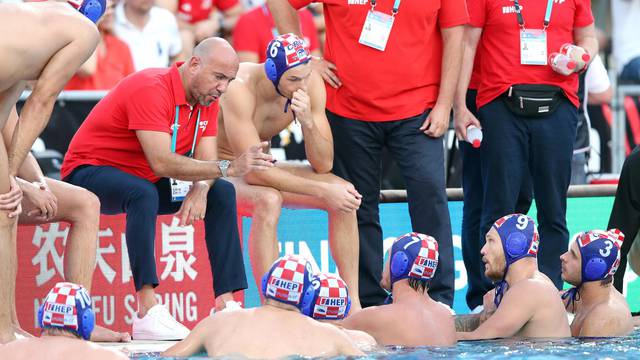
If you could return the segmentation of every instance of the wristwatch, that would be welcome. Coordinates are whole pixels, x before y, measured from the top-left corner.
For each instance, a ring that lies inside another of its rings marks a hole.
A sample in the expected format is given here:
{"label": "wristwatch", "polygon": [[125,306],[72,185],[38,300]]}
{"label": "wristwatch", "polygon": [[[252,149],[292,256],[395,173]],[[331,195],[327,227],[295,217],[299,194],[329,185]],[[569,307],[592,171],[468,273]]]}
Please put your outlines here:
{"label": "wristwatch", "polygon": [[229,160],[220,160],[216,162],[221,172],[223,178],[224,177],[228,177],[228,175],[227,171],[231,163]]}

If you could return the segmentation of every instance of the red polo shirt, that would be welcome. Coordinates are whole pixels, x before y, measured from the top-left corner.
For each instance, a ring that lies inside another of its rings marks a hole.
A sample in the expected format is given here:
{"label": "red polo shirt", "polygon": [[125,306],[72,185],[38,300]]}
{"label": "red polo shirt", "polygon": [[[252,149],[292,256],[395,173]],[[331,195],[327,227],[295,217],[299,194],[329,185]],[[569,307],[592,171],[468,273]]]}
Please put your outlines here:
{"label": "red polo shirt", "polygon": [[[402,119],[417,115],[434,106],[438,96],[441,73],[442,53],[442,41],[440,29],[466,24],[468,20],[465,0],[403,0],[395,19],[386,48],[383,52],[358,43],[367,14],[371,7],[369,0],[322,0],[326,25],[326,39],[324,57],[337,66],[337,74],[343,84],[338,90],[327,85],[327,109],[344,117],[369,121],[386,121]],[[394,0],[377,0],[376,10],[390,15]],[[297,9],[309,4],[312,0],[288,0]]]}
{"label": "red polo shirt", "polygon": [[[274,21],[266,5],[263,5],[243,14],[238,20],[233,31],[233,46],[236,51],[243,51],[257,53],[259,57],[259,63],[265,62],[267,46],[274,37],[276,30]],[[299,16],[304,40],[308,43],[310,51],[314,51],[319,49],[319,41],[316,27],[314,23],[313,16],[309,10],[305,9],[299,11]]]}
{"label": "red polo shirt", "polygon": [[239,0],[178,0],[178,12],[177,16],[181,19],[190,23],[194,24],[200,21],[209,19],[212,11],[214,7],[223,12],[235,6],[239,3]]}
{"label": "red polo shirt", "polygon": [[[477,100],[478,108],[488,103],[503,93],[513,84],[549,84],[561,87],[571,102],[578,108],[579,102],[577,95],[578,83],[578,75],[574,74],[567,76],[554,72],[550,66],[528,65],[520,65],[520,32],[513,0],[475,0],[475,6],[469,5],[472,21],[470,25],[483,28],[483,34],[479,46],[482,56],[480,71],[482,75]],[[573,33],[575,29],[590,25],[594,22],[589,0],[554,0],[550,24],[547,30],[547,54],[558,51],[564,43],[574,43]],[[547,0],[519,0],[526,28],[533,29],[542,29],[547,5]]]}
{"label": "red polo shirt", "polygon": [[192,109],[186,101],[185,94],[178,69],[179,63],[169,68],[151,68],[132,74],[123,80],[96,105],[78,130],[71,142],[63,163],[61,171],[62,178],[67,177],[78,165],[111,166],[154,183],[160,179],[151,169],[136,135],[136,130],[164,132],[171,135],[176,113],[176,106],[179,106],[179,121],[176,150],[177,154],[186,154],[192,146],[198,111],[200,111],[200,123],[197,135],[197,141],[204,136],[215,136],[217,132],[217,124],[218,102],[206,107],[197,105]]}
{"label": "red polo shirt", "polygon": [[131,53],[127,44],[114,36],[109,34],[104,34],[103,39],[106,51],[98,53],[96,72],[90,76],[83,76],[76,74],[72,77],[65,87],[65,90],[108,90],[115,86],[121,79],[134,72],[134,66]]}

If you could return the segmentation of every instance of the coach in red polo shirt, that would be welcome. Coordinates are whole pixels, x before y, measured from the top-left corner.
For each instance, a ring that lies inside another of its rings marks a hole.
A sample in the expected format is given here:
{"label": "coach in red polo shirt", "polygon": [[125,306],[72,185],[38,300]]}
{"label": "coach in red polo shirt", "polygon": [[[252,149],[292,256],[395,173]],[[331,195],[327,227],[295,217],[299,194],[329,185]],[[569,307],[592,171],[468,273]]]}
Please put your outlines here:
{"label": "coach in red polo shirt", "polygon": [[264,144],[257,144],[235,161],[217,160],[216,142],[218,99],[236,75],[238,68],[237,54],[225,40],[211,37],[198,45],[188,62],[168,68],[143,70],[124,79],[95,107],[73,138],[62,167],[62,178],[73,184],[86,188],[99,196],[103,214],[127,213],[126,237],[131,268],[138,297],[138,316],[133,319],[133,339],[164,340],[183,339],[190,331],[171,317],[166,308],[158,304],[153,290],[158,284],[154,254],[156,215],[176,213],[182,226],[204,219],[206,243],[213,272],[217,309],[223,308],[233,292],[247,287],[237,227],[235,191],[231,183],[217,178],[229,176],[241,176],[251,170],[259,170],[272,166],[270,156],[262,153],[261,148]]}
{"label": "coach in red polo shirt", "polygon": [[[481,170],[484,194],[481,219],[481,237],[488,232],[492,223],[506,214],[515,212],[523,178],[531,174],[534,196],[538,211],[538,222],[540,234],[539,267],[558,287],[562,288],[560,256],[568,247],[568,231],[566,225],[566,193],[570,182],[573,147],[578,119],[578,73],[588,65],[589,57],[577,56],[576,66],[571,74],[565,75],[552,69],[550,55],[559,51],[564,44],[575,44],[571,54],[580,54],[585,50],[593,58],[598,52],[590,0],[477,0],[468,2],[472,21],[470,35],[467,40],[467,48],[480,51],[482,55],[480,70],[481,75],[476,102],[484,137],[480,148]],[[461,81],[469,82],[468,73],[463,72]],[[514,241],[510,246],[517,250],[518,242]],[[463,69],[471,66],[465,63]]]}
{"label": "coach in red polo shirt", "polygon": [[[463,26],[468,20],[465,0],[323,0],[323,6],[326,25],[325,61],[315,65],[327,82],[327,112],[334,138],[335,158],[334,172],[352,183],[363,196],[358,215],[360,243],[360,296],[363,306],[380,304],[387,296],[379,284],[383,265],[382,237],[378,206],[380,187],[382,150],[386,147],[399,165],[406,184],[413,231],[432,235],[439,243],[441,263],[429,287],[430,297],[452,306],[454,287],[454,269],[451,232],[444,177],[443,135],[449,125],[449,116],[461,61]],[[310,0],[269,0],[268,4],[281,33],[299,31],[296,9],[309,4]]]}

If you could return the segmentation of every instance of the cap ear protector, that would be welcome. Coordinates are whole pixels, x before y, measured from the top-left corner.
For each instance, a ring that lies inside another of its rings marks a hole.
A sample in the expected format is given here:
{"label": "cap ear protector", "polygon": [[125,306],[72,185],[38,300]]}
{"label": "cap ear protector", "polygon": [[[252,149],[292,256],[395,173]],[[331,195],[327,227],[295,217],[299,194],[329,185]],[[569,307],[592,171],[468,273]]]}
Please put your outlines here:
{"label": "cap ear protector", "polygon": [[526,252],[529,246],[529,242],[525,236],[525,235],[520,232],[514,232],[509,234],[505,242],[505,250],[510,258],[516,257]]}
{"label": "cap ear protector", "polygon": [[320,285],[321,287],[320,281],[317,276],[314,276],[310,286],[307,289],[303,295],[302,300],[300,304],[300,310],[304,315],[312,317],[313,313],[313,309],[319,293]]}
{"label": "cap ear protector", "polygon": [[106,11],[106,0],[84,0],[86,1],[78,0],[71,0],[67,1],[82,14],[92,21],[93,23],[97,23],[98,21]]}
{"label": "cap ear protector", "polygon": [[404,251],[400,250],[395,253],[390,260],[390,268],[391,274],[393,278],[398,278],[406,275],[409,269],[410,263],[409,257],[407,255]]}
{"label": "cap ear protector", "polygon": [[594,257],[587,260],[587,261],[584,267],[585,279],[582,281],[590,281],[602,279],[605,275],[607,271],[607,265],[605,261],[601,258]]}
{"label": "cap ear protector", "polygon": [[265,60],[264,66],[267,78],[274,83],[278,81],[278,75],[276,65],[273,59],[269,58]]}

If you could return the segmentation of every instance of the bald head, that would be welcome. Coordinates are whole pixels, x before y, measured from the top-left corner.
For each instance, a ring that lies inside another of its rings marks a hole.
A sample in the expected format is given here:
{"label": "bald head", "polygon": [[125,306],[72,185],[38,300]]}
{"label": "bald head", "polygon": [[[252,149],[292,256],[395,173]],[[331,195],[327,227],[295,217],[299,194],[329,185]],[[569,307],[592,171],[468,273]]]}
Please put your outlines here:
{"label": "bald head", "polygon": [[239,60],[235,51],[227,41],[223,39],[215,37],[205,39],[194,48],[193,55],[186,65],[187,69],[184,74],[188,100],[192,102],[196,101],[203,105],[207,106],[212,102],[217,100],[226,90],[229,84],[236,76],[239,66]]}
{"label": "bald head", "polygon": [[193,51],[193,56],[200,58],[205,62],[215,60],[226,63],[239,63],[238,57],[232,46],[224,39],[217,37],[209,37],[198,44]]}

